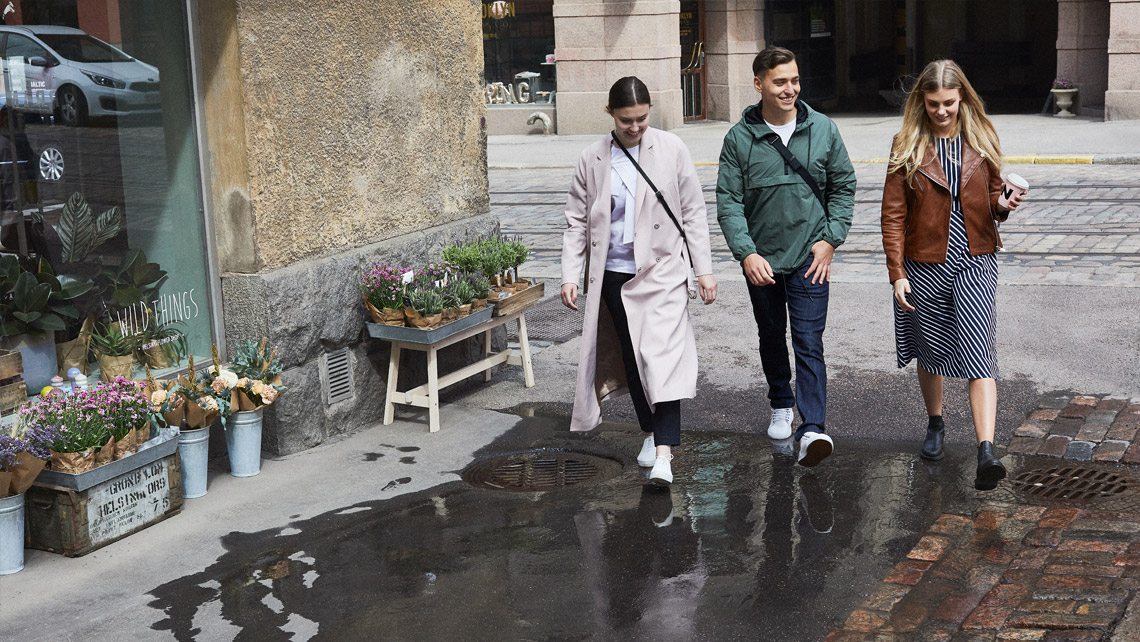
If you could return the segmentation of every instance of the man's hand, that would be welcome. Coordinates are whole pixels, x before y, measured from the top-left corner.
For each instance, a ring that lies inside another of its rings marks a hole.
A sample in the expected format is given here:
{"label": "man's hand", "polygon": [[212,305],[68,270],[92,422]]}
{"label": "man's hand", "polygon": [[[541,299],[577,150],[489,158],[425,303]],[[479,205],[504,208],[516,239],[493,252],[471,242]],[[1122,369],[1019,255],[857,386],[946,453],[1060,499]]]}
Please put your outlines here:
{"label": "man's hand", "polygon": [[908,302],[906,296],[912,292],[907,278],[898,278],[893,284],[895,298],[903,312],[914,312],[915,308]]}
{"label": "man's hand", "polygon": [[698,277],[698,292],[706,305],[713,303],[716,299],[718,286],[715,278],[711,275],[703,275]]}
{"label": "man's hand", "polygon": [[762,257],[754,252],[743,259],[742,264],[746,277],[751,284],[758,286],[773,284],[775,283],[773,270],[768,262]]}
{"label": "man's hand", "polygon": [[829,282],[830,278],[830,270],[835,248],[826,241],[821,240],[812,245],[811,252],[813,257],[812,262],[805,274],[805,278],[810,278],[813,284]]}
{"label": "man's hand", "polygon": [[578,284],[568,283],[561,286],[561,300],[563,305],[573,310],[578,310],[576,303],[578,296]]}

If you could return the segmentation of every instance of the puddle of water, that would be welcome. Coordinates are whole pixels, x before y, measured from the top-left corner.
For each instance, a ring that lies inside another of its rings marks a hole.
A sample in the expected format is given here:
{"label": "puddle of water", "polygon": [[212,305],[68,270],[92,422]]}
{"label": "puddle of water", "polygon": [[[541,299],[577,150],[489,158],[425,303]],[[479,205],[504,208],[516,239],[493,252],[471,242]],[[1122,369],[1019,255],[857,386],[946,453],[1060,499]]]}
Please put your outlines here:
{"label": "puddle of water", "polygon": [[[371,639],[382,629],[390,640],[511,639],[755,639],[759,631],[770,641],[820,639],[846,616],[940,514],[977,498],[971,488],[973,448],[951,449],[941,464],[929,467],[909,451],[884,452],[881,442],[870,447],[838,440],[836,455],[811,471],[795,466],[791,456],[775,452],[765,438],[730,433],[691,433],[673,464],[677,481],[669,490],[645,486],[643,470],[628,464],[619,477],[592,485],[546,493],[507,493],[472,488],[458,482],[328,513],[295,524],[287,536],[278,530],[227,535],[222,542],[229,552],[201,572],[155,588],[151,605],[167,616],[154,628],[171,631],[178,640],[193,641],[194,623],[220,599],[222,617],[252,639],[288,639],[319,631],[323,639]],[[600,431],[583,438],[593,445],[635,453],[639,435]],[[221,591],[202,588],[211,579],[221,583]],[[403,477],[384,486],[385,491],[411,480]]]}

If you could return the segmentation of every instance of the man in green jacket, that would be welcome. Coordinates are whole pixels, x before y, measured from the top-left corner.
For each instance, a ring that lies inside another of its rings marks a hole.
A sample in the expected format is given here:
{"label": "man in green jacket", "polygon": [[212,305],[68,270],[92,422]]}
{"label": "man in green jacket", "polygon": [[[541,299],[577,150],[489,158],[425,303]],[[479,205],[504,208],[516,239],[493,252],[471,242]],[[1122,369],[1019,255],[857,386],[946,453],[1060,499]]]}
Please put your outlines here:
{"label": "man in green jacket", "polygon": [[[810,468],[832,453],[833,441],[825,434],[826,378],[822,337],[825,328],[832,257],[836,247],[842,244],[851,225],[856,181],[849,157],[835,123],[799,100],[799,71],[792,51],[770,46],[759,53],[753,62],[754,84],[761,97],[759,103],[746,109],[741,120],[726,135],[721,152],[717,186],[717,218],[733,256],[741,262],[759,332],[759,349],[772,410],[768,436],[778,441],[790,437],[795,406],[799,408],[802,422],[795,434],[800,443],[797,462]],[[793,394],[786,338],[789,322],[796,361],[796,386]],[[806,169],[813,181],[814,187],[798,172]],[[778,146],[790,151],[788,163]]]}

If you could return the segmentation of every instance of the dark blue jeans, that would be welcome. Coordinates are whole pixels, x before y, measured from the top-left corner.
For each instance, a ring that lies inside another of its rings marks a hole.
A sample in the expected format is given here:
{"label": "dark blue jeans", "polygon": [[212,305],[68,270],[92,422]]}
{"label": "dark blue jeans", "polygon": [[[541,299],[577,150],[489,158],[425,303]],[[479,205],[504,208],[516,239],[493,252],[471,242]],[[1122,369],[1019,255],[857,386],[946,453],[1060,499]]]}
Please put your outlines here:
{"label": "dark blue jeans", "polygon": [[[811,263],[811,256],[792,274],[776,274],[773,285],[756,286],[746,281],[758,330],[761,361],[769,389],[768,396],[773,409],[798,407],[803,422],[794,435],[798,439],[806,432],[825,432],[826,396],[826,369],[824,360],[822,336],[825,328],[829,290],[828,282],[813,284],[804,275]],[[791,385],[791,372],[786,338],[789,321],[796,364],[796,383],[794,394]]]}

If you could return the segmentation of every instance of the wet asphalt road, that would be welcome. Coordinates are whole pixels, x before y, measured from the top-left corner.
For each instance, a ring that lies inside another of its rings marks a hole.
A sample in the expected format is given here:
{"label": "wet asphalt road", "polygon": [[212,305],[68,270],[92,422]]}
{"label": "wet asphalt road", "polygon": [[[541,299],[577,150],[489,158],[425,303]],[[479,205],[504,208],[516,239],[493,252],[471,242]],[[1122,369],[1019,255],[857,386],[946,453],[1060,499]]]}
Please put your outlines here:
{"label": "wet asphalt road", "polygon": [[797,466],[765,437],[725,432],[690,431],[674,466],[677,481],[668,491],[644,485],[644,472],[632,460],[641,439],[629,425],[607,424],[592,433],[569,435],[561,418],[533,417],[476,453],[478,458],[526,448],[570,447],[622,462],[618,477],[574,488],[541,493],[497,492],[454,482],[413,494],[338,508],[286,528],[224,536],[227,553],[201,572],[154,587],[150,605],[166,616],[151,627],[182,640],[791,640],[819,640],[848,614],[942,512],[970,507],[983,495],[971,489],[973,448],[953,445],[942,463],[928,466],[912,454],[911,445],[839,437],[835,455],[813,471]]}

